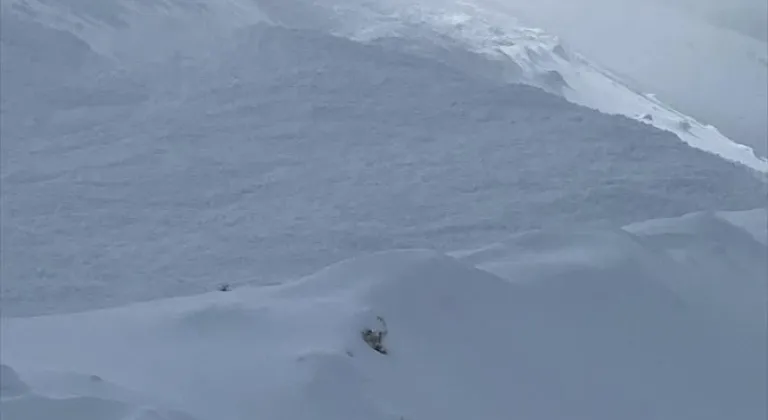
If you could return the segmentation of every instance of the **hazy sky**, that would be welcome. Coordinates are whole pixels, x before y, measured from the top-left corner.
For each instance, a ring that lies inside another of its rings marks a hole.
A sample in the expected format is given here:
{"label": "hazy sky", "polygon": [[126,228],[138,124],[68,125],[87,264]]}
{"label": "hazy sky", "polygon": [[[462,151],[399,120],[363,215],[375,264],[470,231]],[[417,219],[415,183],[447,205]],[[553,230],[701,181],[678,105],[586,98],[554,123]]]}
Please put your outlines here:
{"label": "hazy sky", "polygon": [[[759,39],[763,41],[768,41],[768,1],[764,0],[652,0],[654,1],[684,8],[699,13],[709,21],[738,31],[742,33]],[[617,0],[621,1],[634,1],[632,0]]]}
{"label": "hazy sky", "polygon": [[[606,3],[623,4],[634,6],[651,2],[671,6],[689,11],[700,16],[710,22],[719,24],[764,41],[768,38],[768,0],[560,0],[558,1],[597,7],[605,7]],[[521,0],[507,0],[513,3]],[[538,0],[523,0],[533,2]]]}

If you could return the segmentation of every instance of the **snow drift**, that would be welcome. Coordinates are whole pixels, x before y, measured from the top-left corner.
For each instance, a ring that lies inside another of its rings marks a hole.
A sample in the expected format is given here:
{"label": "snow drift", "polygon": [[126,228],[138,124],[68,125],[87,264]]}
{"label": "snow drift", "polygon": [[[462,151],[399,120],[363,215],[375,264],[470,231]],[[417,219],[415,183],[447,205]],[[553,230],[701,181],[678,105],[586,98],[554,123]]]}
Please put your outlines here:
{"label": "snow drift", "polygon": [[[767,217],[762,209],[750,213],[704,214],[632,225],[622,230],[534,231],[514,237],[504,244],[448,256],[428,251],[386,251],[342,262],[296,282],[152,302],[80,314],[3,320],[2,361],[3,365],[2,414],[8,420],[45,418],[53,413],[68,419],[161,419],[234,420],[260,418],[279,419],[463,420],[468,418],[573,419],[760,419],[766,416],[765,328],[753,328],[764,320],[765,300],[765,245],[744,230],[751,220]],[[701,278],[699,262],[711,257],[713,249],[701,243],[706,236],[720,249],[747,250],[738,276]],[[740,303],[711,300],[723,290],[741,291],[756,304],[740,316],[723,316]],[[388,331],[383,340],[387,355],[372,350],[360,336],[365,329]]]}

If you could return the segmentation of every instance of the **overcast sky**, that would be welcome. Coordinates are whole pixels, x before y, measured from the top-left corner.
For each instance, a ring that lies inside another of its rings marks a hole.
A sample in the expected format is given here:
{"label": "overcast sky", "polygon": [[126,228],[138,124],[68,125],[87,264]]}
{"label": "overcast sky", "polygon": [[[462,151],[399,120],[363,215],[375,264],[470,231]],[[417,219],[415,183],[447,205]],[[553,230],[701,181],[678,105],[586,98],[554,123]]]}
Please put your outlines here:
{"label": "overcast sky", "polygon": [[[659,2],[677,6],[699,13],[710,21],[730,28],[763,41],[768,41],[768,1],[764,0],[653,0]],[[620,1],[636,1],[634,0],[616,0]]]}

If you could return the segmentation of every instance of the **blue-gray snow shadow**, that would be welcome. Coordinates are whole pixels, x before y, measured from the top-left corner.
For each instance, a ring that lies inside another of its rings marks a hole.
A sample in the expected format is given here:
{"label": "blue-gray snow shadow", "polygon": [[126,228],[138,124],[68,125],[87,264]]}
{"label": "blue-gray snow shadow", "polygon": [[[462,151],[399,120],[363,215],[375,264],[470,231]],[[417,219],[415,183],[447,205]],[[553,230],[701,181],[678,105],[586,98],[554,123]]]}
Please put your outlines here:
{"label": "blue-gray snow shadow", "polygon": [[[520,321],[511,321],[516,341],[522,343],[519,350],[510,355],[510,360],[532,360],[519,367],[520,373],[535,381],[531,387],[520,387],[514,398],[522,414],[529,409],[540,414],[541,418],[617,418],[649,418],[662,411],[674,418],[758,418],[765,413],[765,365],[759,351],[753,351],[746,345],[761,341],[759,337],[747,344],[738,334],[717,333],[673,294],[653,282],[640,269],[635,276],[618,265],[608,269],[583,269],[528,285],[530,293],[528,299],[540,305],[537,309],[530,306]],[[558,399],[556,404],[541,401],[542,389],[554,392]],[[516,324],[533,325],[537,328],[514,328]],[[603,336],[599,345],[591,340]],[[734,361],[733,354],[743,356]],[[637,357],[639,347],[643,355]]]}
{"label": "blue-gray snow shadow", "polygon": [[201,80],[199,90],[174,103],[103,122],[97,129],[47,139],[51,147],[10,135],[3,139],[3,302],[6,315],[30,313],[49,303],[52,310],[73,309],[208,290],[224,281],[266,282],[307,273],[334,261],[364,252],[401,247],[423,247],[447,250],[487,243],[522,229],[602,220],[612,225],[706,209],[754,208],[764,205],[763,186],[744,169],[685,145],[673,135],[624,118],[598,114],[531,87],[497,84],[436,61],[401,52],[392,45],[365,45],[315,32],[256,25],[214,54],[215,72],[204,66],[177,77]]}
{"label": "blue-gray snow shadow", "polygon": [[[0,70],[2,121],[0,127],[4,141],[41,142],[40,137],[55,139],[67,133],[102,123],[104,118],[110,114],[109,108],[136,107],[149,98],[149,94],[142,84],[127,74],[112,60],[94,51],[90,45],[71,32],[51,27],[34,20],[34,14],[27,16],[22,5],[17,3],[3,10],[0,28],[0,58],[3,64]],[[18,149],[3,146],[4,153],[10,153]]]}

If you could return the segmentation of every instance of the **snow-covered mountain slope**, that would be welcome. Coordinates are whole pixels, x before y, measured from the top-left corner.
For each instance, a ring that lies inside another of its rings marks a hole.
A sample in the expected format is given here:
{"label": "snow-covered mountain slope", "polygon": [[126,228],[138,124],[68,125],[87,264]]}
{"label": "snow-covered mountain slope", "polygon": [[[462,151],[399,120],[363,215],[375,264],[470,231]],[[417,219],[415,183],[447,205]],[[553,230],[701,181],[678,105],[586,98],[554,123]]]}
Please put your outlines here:
{"label": "snow-covered mountain slope", "polygon": [[[567,275],[576,266],[595,263],[595,256],[599,255],[603,258],[624,258],[630,242],[635,256],[644,255],[642,249],[655,251],[654,256],[637,257],[638,269],[665,283],[667,287],[685,296],[690,304],[704,305],[705,311],[733,321],[742,326],[749,326],[756,332],[765,331],[766,323],[765,313],[768,296],[768,260],[765,255],[768,238],[766,209],[758,209],[744,212],[696,212],[677,218],[652,220],[625,226],[623,232],[571,229],[564,232],[544,231],[527,232],[515,235],[504,241],[475,250],[455,252],[453,256],[512,281],[526,278],[529,269],[540,270],[544,267],[552,273]],[[662,260],[658,258],[660,254],[666,255]],[[624,232],[629,232],[631,242]]]}
{"label": "snow-covered mountain slope", "polygon": [[[667,418],[690,420],[734,418],[756,420],[766,417],[765,317],[766,299],[766,246],[753,238],[765,233],[745,230],[755,220],[767,220],[764,209],[744,213],[692,214],[679,219],[655,220],[618,229],[564,229],[536,231],[518,235],[502,244],[449,257],[428,251],[401,251],[377,253],[336,264],[299,281],[140,304],[94,312],[2,321],[2,416],[4,420],[72,419],[85,420],[241,420],[259,418],[290,420],[342,420],[589,419],[593,420]],[[367,345],[361,335],[366,330],[384,332],[379,354]]]}
{"label": "snow-covered mountain slope", "polygon": [[[351,17],[338,24],[331,13],[298,13],[303,2],[266,4],[242,12],[235,24],[215,16],[228,16],[252,3],[167,3],[161,14],[143,2],[99,3],[104,11],[83,2],[40,2],[56,14],[13,8],[20,3],[4,3],[2,43],[3,64],[2,163],[2,298],[4,314],[13,316],[76,310],[210,290],[220,282],[269,283],[308,273],[333,262],[367,252],[404,247],[423,247],[445,251],[474,247],[499,240],[519,230],[594,222],[612,226],[655,217],[670,217],[704,209],[748,209],[765,205],[765,185],[744,168],[686,146],[672,135],[625,118],[602,115],[530,87],[507,84],[511,69],[519,68],[518,77],[535,83],[535,75],[510,60],[489,59],[474,38],[449,32],[430,22],[404,24],[399,14],[388,25],[373,8],[334,12]],[[183,38],[151,42],[165,28],[199,33],[189,44]],[[151,26],[145,15],[161,20]],[[393,33],[395,26],[411,32]]]}
{"label": "snow-covered mountain slope", "polygon": [[[766,231],[764,163],[707,128],[623,86],[617,79],[540,31],[527,30],[468,4],[435,5],[400,1],[272,0],[9,0],[2,2],[0,147],[2,282],[0,416],[5,420],[284,420],[649,419],[760,419],[766,416]],[[384,355],[365,344],[381,332]],[[214,289],[225,282],[235,290],[180,297]],[[99,308],[173,296],[169,299],[93,311]],[[688,147],[679,137],[728,159]]]}
{"label": "snow-covered mountain slope", "polygon": [[[512,82],[532,84],[574,102],[610,114],[622,115],[642,121],[663,130],[674,133],[689,145],[718,155],[732,161],[744,164],[762,173],[768,173],[768,160],[755,154],[752,147],[732,141],[711,124],[704,124],[659,101],[654,94],[645,94],[631,88],[629,83],[596,63],[569,49],[559,38],[537,29],[526,28],[508,15],[500,15],[494,11],[482,9],[473,4],[448,10],[426,9],[412,17],[412,10],[393,25],[389,22],[382,25],[390,30],[365,28],[364,35],[401,33],[400,25],[424,25],[444,36],[448,36],[473,50],[486,54],[492,59],[503,60],[506,67],[501,76]],[[746,81],[758,102],[768,103],[768,97],[762,89],[768,78],[753,77]],[[735,107],[742,117],[747,113],[764,118],[766,114],[752,108],[742,112],[745,107]],[[722,113],[732,112],[734,108],[729,108]],[[753,134],[750,139],[761,138]]]}
{"label": "snow-covered mountain slope", "polygon": [[702,209],[745,209],[764,205],[763,185],[751,173],[714,156],[691,149],[670,135],[627,119],[605,116],[528,87],[499,85],[387,47],[365,45],[316,33],[264,26],[250,30],[220,63],[227,83],[164,102],[76,108],[53,112],[54,120],[27,128],[4,122],[2,129],[16,134],[3,136],[3,303],[7,314],[15,315],[74,309],[208,290],[221,281],[270,282],[309,272],[334,261],[365,252],[405,246],[450,250],[492,242],[520,229],[595,221],[615,225],[645,218],[671,216]]}
{"label": "snow-covered mountain slope", "polygon": [[[169,2],[162,7],[127,0],[107,2],[95,9],[89,2],[69,0],[69,8],[43,2],[8,0],[9,21],[15,22],[17,15],[61,29],[72,31],[94,50],[140,72],[146,71],[146,65],[208,58],[230,40],[229,35],[238,28],[260,22],[268,22],[294,28],[320,30],[360,40],[406,36],[406,43],[416,43],[423,47],[425,37],[433,44],[455,43],[511,62],[497,64],[503,68],[495,76],[509,82],[529,83],[560,95],[571,101],[611,114],[625,115],[674,133],[691,146],[714,153],[762,172],[768,172],[768,160],[756,156],[752,148],[733,142],[711,125],[701,123],[658,101],[653,95],[636,92],[624,81],[563,45],[559,39],[541,31],[522,27],[513,13],[531,14],[530,6],[538,11],[558,9],[529,5],[524,7],[513,2],[502,7],[488,1],[447,3],[437,0],[413,3],[396,0],[354,3],[343,0],[275,2],[267,1],[199,1],[195,3]],[[652,74],[662,85],[645,82],[649,78],[616,63],[636,63],[638,55],[656,68],[667,72],[670,65],[679,69],[692,63],[703,69],[700,58],[688,55],[666,66],[657,61],[669,55],[648,54],[647,45],[627,46],[625,51],[611,51],[612,59],[605,58],[606,52],[580,39],[565,28],[564,32],[580,46],[588,44],[587,50],[618,71],[642,82],[633,84],[642,89],[662,89],[663,96],[696,111],[701,111],[699,103],[713,103],[713,94],[697,85],[715,87],[724,104],[696,113],[714,121],[724,121],[712,115],[728,116],[728,127],[749,125],[750,136],[739,133],[739,138],[762,139],[754,125],[765,121],[767,97],[768,66],[762,66],[748,75],[734,72],[756,69],[754,65],[737,64],[744,60],[758,59],[765,49],[751,44],[745,56],[726,60],[733,75],[728,96],[722,93],[726,71],[719,71],[715,80],[707,73],[697,72],[710,78],[698,82],[695,90],[710,96],[682,95],[673,91],[675,85],[688,92],[692,87],[679,80]],[[3,36],[15,45],[20,31],[14,26]],[[479,57],[474,57],[469,65],[462,56],[461,68],[477,70]],[[425,53],[433,55],[435,48],[431,44]],[[544,19],[559,30],[562,25]],[[613,10],[600,4],[599,10]],[[708,38],[703,38],[708,46],[712,44]],[[692,35],[703,37],[699,31]]]}
{"label": "snow-covered mountain slope", "polygon": [[[708,124],[714,125],[728,137],[753,148],[762,156],[768,154],[768,47],[764,38],[750,36],[749,33],[766,33],[768,6],[761,0],[715,2],[703,0],[568,0],[477,0],[480,4],[493,10],[500,16],[513,15],[534,26],[542,27],[562,37],[568,44],[584,55],[619,74],[636,89],[655,94],[663,101],[678,110]],[[745,31],[740,31],[733,25],[741,25]]]}

